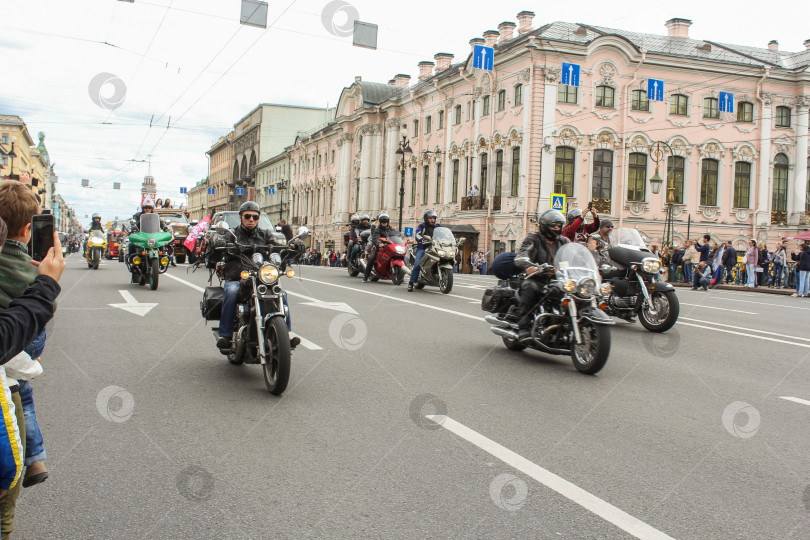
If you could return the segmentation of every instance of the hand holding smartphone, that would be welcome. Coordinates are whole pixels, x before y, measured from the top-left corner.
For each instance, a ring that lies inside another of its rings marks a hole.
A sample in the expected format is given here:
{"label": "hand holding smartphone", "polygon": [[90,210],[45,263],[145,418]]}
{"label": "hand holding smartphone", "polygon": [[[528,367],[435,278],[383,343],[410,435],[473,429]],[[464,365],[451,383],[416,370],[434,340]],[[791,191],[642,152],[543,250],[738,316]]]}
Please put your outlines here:
{"label": "hand holding smartphone", "polygon": [[36,261],[42,261],[45,257],[50,249],[54,246],[55,216],[51,214],[40,214],[33,216],[32,221],[31,258]]}

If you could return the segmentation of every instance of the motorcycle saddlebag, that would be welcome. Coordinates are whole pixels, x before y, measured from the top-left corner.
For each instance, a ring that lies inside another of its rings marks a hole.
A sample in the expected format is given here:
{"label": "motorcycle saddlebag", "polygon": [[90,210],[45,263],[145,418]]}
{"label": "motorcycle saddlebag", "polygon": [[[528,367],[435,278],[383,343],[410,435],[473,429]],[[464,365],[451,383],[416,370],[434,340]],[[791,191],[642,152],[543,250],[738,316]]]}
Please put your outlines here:
{"label": "motorcycle saddlebag", "polygon": [[495,287],[486,290],[482,298],[482,310],[492,313],[500,313],[504,312],[508,309],[510,302],[515,298],[515,291],[508,287]]}
{"label": "motorcycle saddlebag", "polygon": [[206,287],[203,295],[203,299],[200,304],[202,314],[203,318],[210,321],[215,320],[221,320],[222,303],[224,295],[224,287]]}

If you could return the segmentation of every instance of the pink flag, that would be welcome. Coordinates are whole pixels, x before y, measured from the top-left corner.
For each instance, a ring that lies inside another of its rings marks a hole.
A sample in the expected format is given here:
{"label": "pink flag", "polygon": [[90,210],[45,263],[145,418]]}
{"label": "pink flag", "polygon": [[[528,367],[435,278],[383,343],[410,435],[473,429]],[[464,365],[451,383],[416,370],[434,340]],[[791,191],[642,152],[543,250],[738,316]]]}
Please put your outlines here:
{"label": "pink flag", "polygon": [[184,242],[184,245],[189,251],[193,251],[196,245],[197,237],[200,233],[204,233],[208,228],[211,219],[211,215],[208,215],[190,230],[187,238]]}

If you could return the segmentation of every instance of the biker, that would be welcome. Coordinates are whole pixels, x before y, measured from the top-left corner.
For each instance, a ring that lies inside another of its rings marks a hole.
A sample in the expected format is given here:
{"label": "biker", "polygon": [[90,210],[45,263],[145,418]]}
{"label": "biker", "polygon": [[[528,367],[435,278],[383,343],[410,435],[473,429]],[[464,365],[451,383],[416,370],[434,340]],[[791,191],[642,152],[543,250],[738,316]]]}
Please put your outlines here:
{"label": "biker", "polygon": [[[539,218],[539,231],[528,235],[524,240],[513,263],[519,267],[529,276],[539,270],[539,266],[545,264],[553,265],[559,247],[570,242],[568,238],[561,236],[565,218],[561,212],[551,209],[545,211]],[[530,338],[532,323],[530,314],[542,296],[544,286],[535,279],[524,279],[520,285],[519,294],[520,299],[518,308],[519,326],[519,342]]]}
{"label": "biker", "polygon": [[367,283],[377,257],[378,252],[381,246],[381,239],[387,239],[400,233],[390,225],[390,219],[389,215],[385,213],[381,213],[377,219],[377,225],[372,229],[371,241],[372,245],[366,266],[363,281]]}
{"label": "biker", "polygon": [[357,238],[356,229],[360,223],[360,218],[358,214],[353,214],[350,221],[348,235],[349,240],[346,245],[347,253],[349,255],[349,259],[353,264],[353,259],[352,255],[353,251],[353,247],[357,244]]}
{"label": "biker", "polygon": [[[89,228],[89,231],[98,230],[104,233],[103,227],[101,223],[102,216],[98,213],[94,213],[92,216],[92,222]],[[84,243],[83,250],[86,251],[87,241],[89,238],[89,234]]]}
{"label": "biker", "polygon": [[354,232],[351,240],[354,242],[350,258],[352,265],[356,265],[356,258],[364,242],[361,236],[361,232],[371,229],[370,218],[366,213],[360,217],[358,225],[352,229]]}
{"label": "biker", "polygon": [[417,242],[417,248],[414,255],[414,261],[408,285],[407,292],[412,292],[419,276],[421,259],[424,255],[426,249],[422,238],[427,237],[426,244],[431,241],[434,229],[441,226],[437,222],[437,213],[433,210],[429,210],[424,213],[423,217],[424,221],[416,228],[415,235]]}
{"label": "biker", "polygon": [[607,250],[610,246],[611,242],[610,235],[614,227],[612,221],[608,219],[602,221],[598,232],[593,233],[590,237],[595,239],[597,243],[596,248],[599,252],[606,256]]}
{"label": "biker", "polygon": [[567,225],[563,228],[562,236],[566,237],[571,241],[581,243],[585,243],[589,235],[595,232],[599,229],[600,221],[599,217],[593,208],[591,203],[587,206],[594,221],[585,226],[585,219],[582,211],[576,208],[569,211],[567,215]]}
{"label": "biker", "polygon": [[[224,291],[217,347],[222,351],[229,351],[232,346],[232,339],[241,279],[240,275],[243,268],[240,256],[227,254],[224,257],[225,266],[223,270],[224,280]],[[252,201],[247,201],[241,205],[239,212],[241,224],[232,230],[238,244],[248,246],[258,245],[267,246],[272,245],[272,235],[269,231],[259,228],[260,209],[257,203]],[[300,344],[300,338],[296,337],[290,340],[291,349]],[[288,330],[291,330],[291,319],[288,312],[287,321]],[[214,254],[213,258],[217,259],[217,254]],[[287,305],[285,293],[284,300]]]}

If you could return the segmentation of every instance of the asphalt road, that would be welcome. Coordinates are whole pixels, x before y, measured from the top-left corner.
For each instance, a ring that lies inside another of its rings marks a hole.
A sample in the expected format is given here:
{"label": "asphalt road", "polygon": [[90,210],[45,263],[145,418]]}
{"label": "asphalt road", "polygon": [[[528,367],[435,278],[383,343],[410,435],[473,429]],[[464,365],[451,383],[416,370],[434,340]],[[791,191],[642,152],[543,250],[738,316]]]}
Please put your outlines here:
{"label": "asphalt road", "polygon": [[[218,352],[210,329],[200,317],[199,303],[208,275],[182,265],[161,278],[159,291],[130,284],[123,265],[111,260],[94,272],[73,255],[63,278],[63,291],[42,360],[46,372],[33,383],[51,476],[46,483],[23,491],[18,503],[15,538],[517,537],[566,538],[810,538],[810,392],[810,300],[753,293],[677,291],[683,304],[680,323],[666,335],[652,335],[638,324],[616,323],[610,360],[597,377],[578,374],[569,358],[508,351],[483,321],[479,298],[493,278],[458,275],[451,296],[428,290],[411,293],[385,282],[364,284],[341,269],[302,267],[295,279],[284,278],[292,306],[294,331],[305,340],[294,353],[291,382],[283,398],[268,395],[258,366],[232,366]],[[125,304],[127,293],[138,303],[157,303],[142,316],[110,304]]]}

